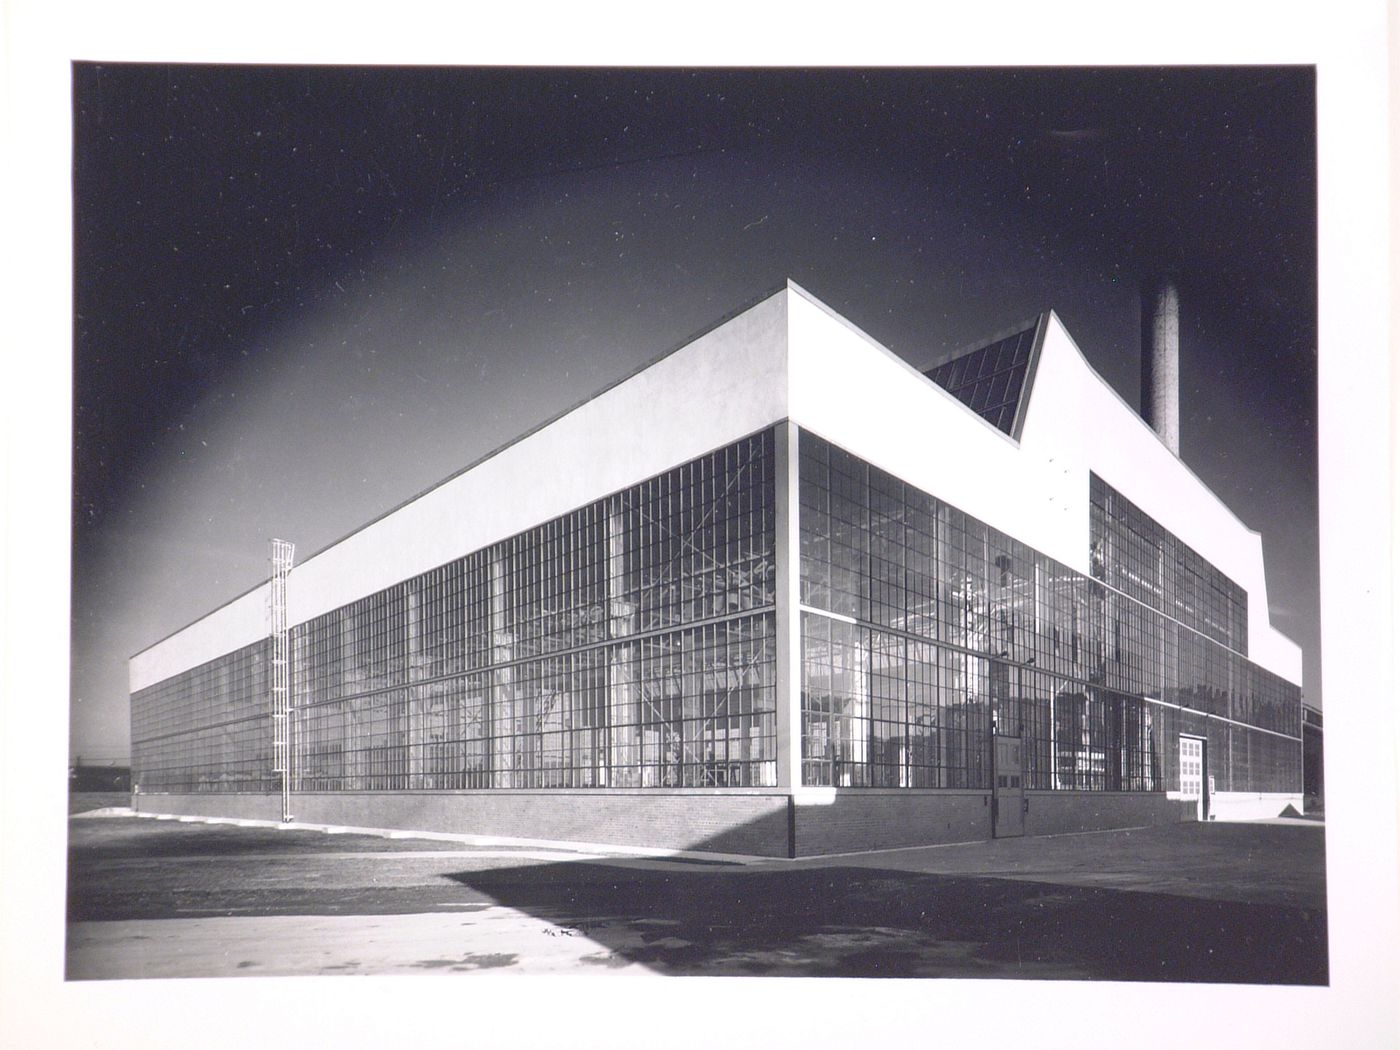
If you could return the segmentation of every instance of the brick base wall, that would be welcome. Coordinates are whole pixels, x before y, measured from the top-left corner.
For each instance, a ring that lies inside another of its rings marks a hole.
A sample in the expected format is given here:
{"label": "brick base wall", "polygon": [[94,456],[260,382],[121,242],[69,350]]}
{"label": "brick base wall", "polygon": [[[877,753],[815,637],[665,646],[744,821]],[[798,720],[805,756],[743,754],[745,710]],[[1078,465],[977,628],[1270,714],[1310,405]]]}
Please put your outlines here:
{"label": "brick base wall", "polygon": [[1042,835],[1156,825],[1195,820],[1195,804],[1170,799],[1160,793],[1074,792],[1059,791],[1055,792],[1026,792],[1029,804],[1026,811],[1025,834]]}
{"label": "brick base wall", "polygon": [[[777,791],[693,793],[648,791],[572,792],[530,791],[297,794],[293,798],[294,819],[306,823],[783,857],[789,855],[789,835],[794,836],[796,857],[981,840],[992,837],[991,793],[976,791],[929,792],[873,789],[800,793],[789,814],[789,795]],[[1157,794],[1082,792],[1027,792],[1026,835],[1044,835],[1170,823],[1194,819],[1194,805]],[[139,812],[279,820],[280,799],[270,794],[143,794],[132,797]]]}
{"label": "brick base wall", "polygon": [[796,855],[800,857],[826,854],[980,840],[991,837],[990,792],[924,792],[901,790],[862,789],[836,792],[828,803],[814,802],[795,806]]}
{"label": "brick base wall", "polygon": [[[297,822],[485,836],[692,850],[765,856],[788,856],[788,795],[776,791],[771,793],[569,792],[494,791],[490,792],[308,793],[293,795],[292,812]],[[135,808],[142,812],[280,820],[280,798],[272,795],[236,794],[142,794],[134,797]]]}

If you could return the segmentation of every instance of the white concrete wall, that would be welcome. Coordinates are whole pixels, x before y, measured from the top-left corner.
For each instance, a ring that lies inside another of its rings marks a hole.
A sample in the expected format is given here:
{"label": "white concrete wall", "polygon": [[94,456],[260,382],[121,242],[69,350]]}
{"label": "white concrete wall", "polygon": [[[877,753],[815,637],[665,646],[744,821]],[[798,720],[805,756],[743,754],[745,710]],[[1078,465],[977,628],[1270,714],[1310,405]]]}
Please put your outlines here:
{"label": "white concrete wall", "polygon": [[[295,625],[627,487],[781,420],[786,415],[787,293],[781,291],[473,467],[293,568],[288,581],[288,623]],[[131,659],[131,686],[133,691],[221,655],[267,634],[266,588],[221,608]]]}
{"label": "white concrete wall", "polygon": [[1301,685],[1301,649],[1270,625],[1260,536],[1242,523],[1091,368],[1057,317],[1051,314],[1019,445],[966,408],[963,404],[794,285],[788,313],[790,338],[790,416],[800,425],[1083,573],[1089,575],[1089,475],[1092,470],[1249,592],[1250,659],[1293,682]]}
{"label": "white concrete wall", "polygon": [[1211,819],[1222,822],[1262,820],[1280,817],[1290,805],[1299,816],[1303,813],[1304,806],[1302,794],[1281,793],[1218,792],[1211,797]]}
{"label": "white concrete wall", "polygon": [[1087,513],[1065,503],[1062,480],[1034,456],[1027,456],[1012,439],[968,410],[961,402],[799,289],[789,300],[791,417],[798,425],[1048,554],[1068,561],[1062,553],[1087,544]]}
{"label": "white concrete wall", "polygon": [[1066,550],[1040,549],[1088,574],[1088,510],[1089,472],[1094,472],[1246,590],[1249,596],[1248,622],[1250,659],[1296,684],[1301,684],[1301,650],[1270,625],[1261,538],[1234,515],[1091,368],[1059,320],[1051,315],[1021,437],[1023,450],[1032,462],[1042,462],[1058,477],[1076,525],[1066,536],[1072,543]]}
{"label": "white concrete wall", "polygon": [[224,605],[166,639],[133,656],[129,662],[129,688],[133,693],[216,657],[236,650],[268,636],[270,631],[268,597],[269,585],[265,583],[254,590]]}
{"label": "white concrete wall", "polygon": [[[1297,684],[1301,681],[1301,652],[1268,623],[1260,539],[1218,501],[1091,369],[1057,318],[1048,327],[1020,445],[796,286],[791,286],[293,569],[288,585],[289,623],[295,625],[588,503],[786,418],[1087,575],[1089,473],[1091,469],[1249,591],[1250,658]],[[247,644],[267,634],[266,587],[236,600],[138,655],[130,663],[134,691]]]}

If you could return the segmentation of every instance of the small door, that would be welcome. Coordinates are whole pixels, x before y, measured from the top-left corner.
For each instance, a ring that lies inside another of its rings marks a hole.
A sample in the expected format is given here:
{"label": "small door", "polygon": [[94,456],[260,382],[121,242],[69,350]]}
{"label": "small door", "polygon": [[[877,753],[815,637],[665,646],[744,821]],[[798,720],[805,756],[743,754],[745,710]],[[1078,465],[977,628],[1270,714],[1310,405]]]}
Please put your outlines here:
{"label": "small door", "polygon": [[1196,800],[1196,820],[1204,820],[1206,815],[1204,764],[1204,740],[1196,737],[1180,736],[1179,741],[1179,770],[1180,792],[1183,800]]}
{"label": "small door", "polygon": [[994,757],[995,809],[994,834],[996,838],[1021,836],[1025,833],[1024,776],[1022,761],[1022,743],[1020,737],[996,736]]}

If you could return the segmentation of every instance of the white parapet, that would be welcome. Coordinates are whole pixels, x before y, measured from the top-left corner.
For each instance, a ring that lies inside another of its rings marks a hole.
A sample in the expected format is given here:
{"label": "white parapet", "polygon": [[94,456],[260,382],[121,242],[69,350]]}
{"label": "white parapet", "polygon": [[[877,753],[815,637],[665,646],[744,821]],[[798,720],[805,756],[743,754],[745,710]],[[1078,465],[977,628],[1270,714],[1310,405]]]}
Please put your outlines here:
{"label": "white parapet", "polygon": [[[1296,684],[1301,682],[1301,650],[1270,625],[1260,536],[1235,517],[1089,365],[1057,318],[1049,314],[1018,441],[980,418],[954,397],[791,282],[788,286],[292,568],[287,586],[290,627],[535,526],[783,420],[790,420],[1084,574],[1089,574],[1089,474],[1097,474],[1248,591],[1250,659]],[[129,675],[133,692],[269,635],[266,583],[133,657]]]}

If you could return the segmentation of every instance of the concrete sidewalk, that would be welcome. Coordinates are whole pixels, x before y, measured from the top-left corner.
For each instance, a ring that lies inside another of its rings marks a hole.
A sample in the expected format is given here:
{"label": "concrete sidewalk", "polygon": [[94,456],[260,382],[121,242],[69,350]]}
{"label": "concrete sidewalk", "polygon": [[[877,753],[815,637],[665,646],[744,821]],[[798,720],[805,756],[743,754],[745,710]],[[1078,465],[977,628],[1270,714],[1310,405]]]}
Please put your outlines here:
{"label": "concrete sidewalk", "polygon": [[366,974],[465,973],[489,971],[537,974],[598,973],[656,975],[653,970],[589,938],[583,929],[556,923],[501,906],[477,903],[453,911],[389,915],[241,916],[75,923],[69,938],[69,980],[118,976],[155,978]]}

